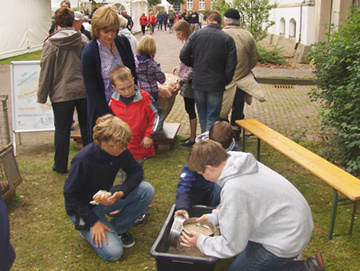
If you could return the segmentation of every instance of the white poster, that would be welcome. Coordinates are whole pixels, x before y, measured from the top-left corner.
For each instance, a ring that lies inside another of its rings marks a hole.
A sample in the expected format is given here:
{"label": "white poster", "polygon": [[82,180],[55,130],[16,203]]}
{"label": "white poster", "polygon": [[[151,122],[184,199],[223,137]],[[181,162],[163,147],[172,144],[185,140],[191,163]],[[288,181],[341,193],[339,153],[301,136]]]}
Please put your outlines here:
{"label": "white poster", "polygon": [[40,70],[40,61],[13,61],[11,64],[11,90],[12,112],[12,125],[14,133],[26,132],[49,131],[54,131],[54,120],[52,108],[50,103],[42,104],[37,103],[37,93]]}

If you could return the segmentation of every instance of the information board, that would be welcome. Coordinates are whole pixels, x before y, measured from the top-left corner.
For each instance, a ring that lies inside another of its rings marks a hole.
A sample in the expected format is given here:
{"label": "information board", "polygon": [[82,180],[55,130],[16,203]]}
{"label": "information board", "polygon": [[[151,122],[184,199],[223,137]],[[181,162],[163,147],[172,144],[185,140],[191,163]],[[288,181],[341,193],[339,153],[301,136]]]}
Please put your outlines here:
{"label": "information board", "polygon": [[12,125],[14,133],[27,132],[54,131],[54,118],[52,108],[49,99],[46,104],[41,104],[37,103],[37,92],[39,80],[40,68],[40,61],[13,61],[11,64],[11,91],[12,113]]}

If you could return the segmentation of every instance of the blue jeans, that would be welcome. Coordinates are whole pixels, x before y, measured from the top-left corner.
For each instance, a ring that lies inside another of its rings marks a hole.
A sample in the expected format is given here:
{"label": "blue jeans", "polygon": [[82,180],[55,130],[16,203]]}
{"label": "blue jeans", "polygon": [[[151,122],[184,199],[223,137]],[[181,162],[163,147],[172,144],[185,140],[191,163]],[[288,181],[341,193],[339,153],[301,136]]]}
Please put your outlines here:
{"label": "blue jeans", "polygon": [[220,114],[222,105],[223,96],[223,92],[210,92],[200,91],[194,90],[194,97],[197,108],[201,130],[203,132],[210,130],[212,124],[220,118]]}
{"label": "blue jeans", "polygon": [[[305,261],[294,261],[294,258],[282,258],[275,255],[264,248],[261,244],[249,241],[244,251],[240,253],[231,265],[227,271],[239,271],[243,270],[250,271],[266,271],[289,270],[294,270],[292,271],[301,270],[305,270]],[[289,261],[291,263],[284,264]]]}
{"label": "blue jeans", "polygon": [[222,188],[216,183],[211,183],[212,187],[212,188],[209,201],[209,206],[213,206],[215,207],[219,205],[220,203],[220,196],[221,190]]}
{"label": "blue jeans", "polygon": [[88,137],[86,120],[87,104],[87,99],[78,99],[64,102],[52,103],[53,110],[55,123],[54,148],[55,146],[54,168],[60,171],[67,172],[71,128],[73,120],[74,109],[76,108],[77,112],[78,118],[81,134],[83,146],[84,146],[89,142]]}
{"label": "blue jeans", "polygon": [[[149,182],[142,181],[137,188],[130,193],[125,199],[120,199],[113,205],[109,206],[99,205],[93,208],[93,212],[98,216],[100,221],[114,231],[113,233],[106,231],[106,237],[108,242],[107,246],[103,241],[102,248],[96,246],[96,244],[91,242],[92,230],[86,231],[79,231],[80,233],[87,241],[102,259],[108,261],[116,261],[123,255],[123,245],[118,235],[119,234],[124,233],[145,210],[152,200],[154,196],[155,190]],[[104,215],[119,209],[122,210],[109,221]],[[76,216],[70,216],[71,220],[75,226],[75,223]],[[113,194],[116,190],[116,189],[110,190]]]}

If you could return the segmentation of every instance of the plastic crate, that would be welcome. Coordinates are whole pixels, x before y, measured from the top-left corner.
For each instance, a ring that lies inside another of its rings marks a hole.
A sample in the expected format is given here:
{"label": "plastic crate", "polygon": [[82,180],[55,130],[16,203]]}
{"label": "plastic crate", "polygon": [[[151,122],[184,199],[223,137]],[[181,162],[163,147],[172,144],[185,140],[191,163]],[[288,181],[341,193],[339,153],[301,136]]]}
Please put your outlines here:
{"label": "plastic crate", "polygon": [[[150,253],[152,257],[156,258],[157,268],[158,271],[210,271],[214,270],[215,265],[220,259],[213,257],[197,257],[182,255],[172,254],[168,253],[169,247],[169,238],[168,238],[171,227],[174,220],[173,217],[175,209],[175,205],[173,205],[166,220],[163,225],[157,238],[151,248]],[[214,209],[211,207],[196,205],[191,208],[190,213],[190,217],[199,217],[205,213],[209,213]]]}

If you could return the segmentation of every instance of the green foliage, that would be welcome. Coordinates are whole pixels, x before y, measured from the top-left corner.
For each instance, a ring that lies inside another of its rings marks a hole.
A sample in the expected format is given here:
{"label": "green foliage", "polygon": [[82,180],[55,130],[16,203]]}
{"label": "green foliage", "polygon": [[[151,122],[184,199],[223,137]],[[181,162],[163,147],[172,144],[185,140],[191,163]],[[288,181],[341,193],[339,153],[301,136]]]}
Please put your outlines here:
{"label": "green foliage", "polygon": [[264,39],[267,35],[267,30],[276,23],[273,21],[269,20],[269,17],[271,9],[276,8],[277,4],[270,5],[268,0],[234,0],[233,7],[239,11],[241,18],[242,26],[251,32],[257,42],[258,41]]}
{"label": "green foliage", "polygon": [[[145,160],[145,168],[146,180],[152,184],[155,189],[155,197],[151,204],[152,212],[149,220],[143,227],[133,227],[129,229],[137,242],[133,248],[125,250],[121,259],[116,262],[109,262],[101,260],[87,242],[75,230],[64,209],[63,187],[66,175],[53,172],[51,168],[54,154],[53,144],[49,143],[28,147],[26,152],[23,146],[18,152],[17,160],[23,181],[16,191],[17,200],[10,203],[8,207],[11,235],[11,242],[18,255],[11,270],[106,270],[149,271],[156,270],[155,258],[150,256],[149,251],[158,235],[172,205],[175,201],[177,185],[180,173],[187,160],[189,149],[180,147],[177,139],[171,151],[156,151],[155,157]],[[315,227],[310,244],[302,255],[307,257],[321,251],[323,255],[327,271],[343,270],[350,271],[359,270],[360,260],[358,256],[360,248],[360,229],[356,221],[352,237],[348,235],[350,217],[352,209],[346,206],[338,206],[335,228],[335,240],[328,240],[327,236],[330,217],[333,192],[332,188],[282,155],[266,144],[261,145],[261,162],[282,175],[295,185],[308,201],[312,211]],[[222,260],[215,266],[214,271],[220,271],[227,270],[233,259]],[[246,145],[246,151],[257,155],[256,139],[248,139]],[[316,153],[321,146],[319,142],[300,142],[305,147]],[[70,155],[69,160],[78,152],[71,142]]]}
{"label": "green foliage", "polygon": [[161,3],[161,0],[148,0],[148,4],[151,8],[151,6],[155,6],[160,3]]}
{"label": "green foliage", "polygon": [[212,10],[215,10],[221,13],[222,14],[224,14],[226,10],[232,7],[230,3],[229,3],[224,0],[221,1],[221,5],[218,5],[218,1],[214,0],[212,2]]}
{"label": "green foliage", "polygon": [[259,45],[258,46],[260,57],[259,62],[264,63],[270,63],[277,64],[281,65],[285,63],[285,61],[283,57],[282,56],[280,49],[277,47],[273,48],[275,49],[268,50],[265,48]]}
{"label": "green foliage", "polygon": [[176,4],[183,4],[186,2],[183,0],[169,0],[168,2],[173,5]]}
{"label": "green foliage", "polygon": [[13,61],[24,61],[37,60],[41,60],[42,50],[39,51],[37,51],[20,55],[4,59],[0,60],[0,65],[5,64],[10,64],[12,60]]}
{"label": "green foliage", "polygon": [[317,89],[314,89],[310,94],[314,100],[321,100],[323,105],[322,123],[324,127],[334,132],[333,136],[329,141],[328,146],[324,148],[322,152],[330,160],[337,163],[343,168],[356,176],[360,176],[360,99],[360,14],[360,10],[354,8],[352,14],[350,14],[343,24],[339,26],[338,31],[332,30],[328,36],[328,41],[314,44],[310,50],[308,55],[316,67],[315,72]]}

